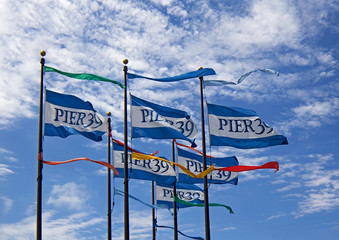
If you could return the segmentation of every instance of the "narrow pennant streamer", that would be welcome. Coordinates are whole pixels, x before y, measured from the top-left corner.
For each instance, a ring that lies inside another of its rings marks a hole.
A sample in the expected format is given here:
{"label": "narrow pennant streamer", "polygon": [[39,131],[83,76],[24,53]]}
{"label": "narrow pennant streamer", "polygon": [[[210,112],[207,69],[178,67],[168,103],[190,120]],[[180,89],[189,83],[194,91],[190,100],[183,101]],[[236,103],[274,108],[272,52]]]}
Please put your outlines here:
{"label": "narrow pennant streamer", "polygon": [[198,174],[197,175],[190,171],[186,168],[180,164],[169,161],[163,158],[158,157],[151,155],[147,155],[139,153],[133,152],[132,153],[132,159],[142,160],[155,159],[162,161],[164,161],[176,166],[183,170],[186,174],[193,178],[202,178],[214,170],[214,165],[211,166],[206,170]]}
{"label": "narrow pennant streamer", "polygon": [[86,80],[101,81],[110,82],[118,85],[122,88],[125,88],[125,86],[119,82],[114,80],[109,79],[104,77],[92,74],[84,73],[72,73],[64,72],[59,70],[45,65],[44,68],[44,72],[55,72],[69,77],[81,80]]}
{"label": "narrow pennant streamer", "polygon": [[238,82],[234,82],[223,80],[204,80],[204,85],[207,86],[217,86],[230,84],[233,85],[237,85],[239,84],[246,78],[251,74],[255,72],[261,71],[262,72],[274,74],[277,76],[279,76],[280,73],[274,70],[268,69],[255,69],[242,75],[237,81]]}
{"label": "narrow pennant streamer", "polygon": [[[188,202],[180,199],[174,195],[173,197],[174,201],[178,202],[179,203],[189,205],[191,206],[204,207],[204,204]],[[217,206],[226,207],[224,208],[228,209],[230,214],[234,214],[233,210],[229,206],[222,204],[213,203],[209,203],[208,206],[212,207]]]}
{"label": "narrow pennant streamer", "polygon": [[[177,142],[176,141],[174,138],[173,140],[176,144],[176,145],[180,146],[185,147],[194,151],[195,151],[200,154],[203,155],[203,153],[194,148]],[[211,158],[216,158],[214,156],[206,155],[206,157]]]}
{"label": "narrow pennant streamer", "polygon": [[196,78],[209,75],[214,75],[216,74],[214,70],[211,68],[203,68],[196,71],[190,72],[176,76],[172,77],[158,78],[152,78],[139,75],[130,73],[127,73],[129,79],[140,78],[157,81],[164,82],[170,82],[183,80],[192,78]]}
{"label": "narrow pennant streamer", "polygon": [[83,160],[93,162],[99,164],[100,164],[109,168],[113,170],[115,175],[119,176],[119,174],[115,168],[110,164],[106,162],[102,161],[98,161],[92,160],[88,158],[75,158],[77,159],[73,159],[65,161],[47,161],[43,160],[41,161],[45,164],[52,165],[56,165],[68,163]]}
{"label": "narrow pennant streamer", "polygon": [[[162,208],[160,205],[160,207],[155,205],[149,204],[129,194],[128,193],[128,197],[137,201],[151,208],[158,209],[158,208]],[[114,189],[114,194],[121,195],[119,196],[124,196],[124,192],[115,188]]]}
{"label": "narrow pennant streamer", "polygon": [[234,172],[239,172],[255,170],[260,169],[276,169],[275,171],[276,173],[279,169],[279,163],[275,161],[271,161],[273,162],[268,162],[260,166],[246,166],[242,165],[227,167],[221,168],[215,167],[215,170],[220,170]]}
{"label": "narrow pennant streamer", "polygon": [[[178,230],[177,229],[178,233],[179,233],[183,236],[187,237],[188,238],[199,240],[204,240],[204,238],[198,237],[189,236],[185,234]],[[174,228],[169,226],[165,226],[157,225],[156,220],[155,221],[153,224],[154,227],[159,228],[167,228],[175,230],[174,229]]]}
{"label": "narrow pennant streamer", "polygon": [[[119,145],[124,147],[124,143],[123,143],[120,141],[111,137],[111,138],[115,143],[119,144]],[[126,147],[131,151],[139,153],[142,153],[128,146]]]}

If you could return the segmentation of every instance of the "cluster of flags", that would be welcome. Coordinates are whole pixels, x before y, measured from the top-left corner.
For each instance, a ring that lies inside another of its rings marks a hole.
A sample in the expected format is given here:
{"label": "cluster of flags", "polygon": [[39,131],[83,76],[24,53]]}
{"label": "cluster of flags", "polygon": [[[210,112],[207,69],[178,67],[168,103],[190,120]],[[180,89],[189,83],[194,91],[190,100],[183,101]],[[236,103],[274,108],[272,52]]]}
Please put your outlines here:
{"label": "cluster of flags", "polygon": [[[174,141],[180,139],[189,142],[192,146],[187,146],[183,144],[176,144],[176,161],[172,161],[154,154],[148,154],[132,148],[128,149],[129,178],[155,181],[156,206],[161,207],[173,208],[173,201],[180,208],[198,206],[204,206],[204,192],[196,184],[203,183],[203,177],[207,176],[208,184],[231,184],[238,185],[238,172],[269,168],[278,170],[280,165],[276,162],[269,162],[261,166],[247,166],[239,165],[238,159],[234,156],[218,158],[208,156],[207,170],[203,169],[203,155],[194,148],[198,130],[197,126],[187,112],[144,100],[130,94],[131,114],[131,138],[170,139]],[[260,148],[287,144],[286,137],[277,133],[273,128],[268,125],[252,110],[218,105],[207,103],[208,122],[210,142],[211,146],[229,146],[242,149]],[[79,134],[89,139],[97,142],[102,140],[102,135],[109,131],[106,119],[95,110],[91,103],[74,96],[55,92],[45,89],[44,116],[44,136],[56,136],[64,138],[75,134]],[[89,159],[75,159],[63,162],[50,162],[42,160],[45,164],[55,165],[72,161],[86,160],[98,163],[113,169],[117,177],[124,177],[124,144],[112,137],[113,164],[105,164]],[[163,78],[150,78],[135,74],[128,73],[128,79],[141,78],[163,82],[170,82],[216,74],[213,69],[207,68],[173,77]],[[44,72],[55,72],[72,78],[111,82],[123,88],[122,83],[95,75],[82,73],[78,74],[64,72],[44,65]],[[259,71],[277,74],[275,71],[267,69],[257,69],[245,74],[234,84],[238,84],[253,72]],[[205,85],[233,84],[227,81],[223,81],[205,81]],[[210,203],[209,206],[216,206],[225,207],[230,213],[234,213],[230,206],[218,203]],[[188,150],[183,150],[185,146]]]}

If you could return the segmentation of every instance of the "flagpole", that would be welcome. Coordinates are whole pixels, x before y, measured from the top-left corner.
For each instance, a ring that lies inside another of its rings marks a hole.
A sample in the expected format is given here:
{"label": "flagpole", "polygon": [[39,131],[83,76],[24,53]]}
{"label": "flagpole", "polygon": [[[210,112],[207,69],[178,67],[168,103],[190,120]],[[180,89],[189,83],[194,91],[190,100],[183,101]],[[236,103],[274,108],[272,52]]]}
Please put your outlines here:
{"label": "flagpole", "polygon": [[[112,169],[108,168],[107,183],[107,226],[107,239],[110,240],[112,239],[112,230],[111,215],[112,211],[111,204],[111,170]],[[107,120],[108,130],[108,151],[107,160],[108,164],[111,164],[111,151],[110,146],[111,140],[110,142],[111,136],[111,120],[110,115],[111,117],[111,112],[107,112],[107,116],[108,116]]]}
{"label": "flagpole", "polygon": [[[156,240],[156,234],[155,219],[155,210],[156,209],[152,208],[152,240]],[[155,205],[154,186],[154,181],[152,181],[152,203],[153,207]]]}
{"label": "flagpole", "polygon": [[[207,170],[206,157],[206,151],[205,132],[205,125],[204,116],[203,97],[203,77],[199,77],[200,81],[200,86],[201,106],[201,114],[202,134],[202,142],[203,162],[203,171]],[[209,212],[209,208],[208,203],[209,205],[208,194],[208,189],[207,176],[205,176],[204,179],[204,200],[205,220],[205,240],[210,240],[210,229]]]}
{"label": "flagpole", "polygon": [[127,125],[127,73],[128,69],[127,66],[128,60],[124,58],[123,62],[125,65],[123,69],[124,73],[124,87],[125,85],[124,94],[124,240],[129,240],[129,214],[128,183],[128,146]]}
{"label": "flagpole", "polygon": [[[173,201],[173,206],[174,210],[173,214],[174,226],[174,240],[178,240],[178,234],[177,217],[177,205],[176,201]],[[175,143],[173,138],[172,141],[172,161],[175,162]],[[176,181],[173,186],[173,193],[176,197]],[[175,167],[173,164],[173,168],[175,172]]]}
{"label": "flagpole", "polygon": [[44,57],[47,53],[45,51],[41,51],[40,54],[42,57],[40,61],[41,65],[41,72],[40,93],[40,98],[39,119],[39,127],[38,154],[38,159],[37,166],[38,164],[37,177],[37,208],[36,215],[37,213],[36,220],[36,238],[37,240],[41,240],[42,238],[42,172],[43,164],[42,166],[43,154],[43,138],[42,140],[43,136],[42,137],[43,131],[43,76],[45,60]]}

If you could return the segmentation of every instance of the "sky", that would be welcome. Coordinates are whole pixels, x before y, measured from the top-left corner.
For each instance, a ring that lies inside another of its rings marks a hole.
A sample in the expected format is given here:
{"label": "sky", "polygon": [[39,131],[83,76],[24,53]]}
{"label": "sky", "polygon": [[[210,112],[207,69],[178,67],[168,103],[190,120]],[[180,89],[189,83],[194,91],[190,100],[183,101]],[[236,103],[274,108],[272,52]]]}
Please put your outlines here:
{"label": "sky", "polygon": [[[46,65],[68,72],[84,72],[100,75],[123,83],[123,60],[128,59],[128,72],[153,77],[168,77],[196,70],[200,67],[213,68],[217,74],[204,79],[235,81],[243,74],[257,68],[269,68],[280,72],[279,76],[258,72],[251,75],[240,84],[204,88],[204,98],[208,103],[252,109],[268,124],[288,139],[289,144],[259,149],[240,150],[235,148],[210,146],[207,138],[207,153],[219,157],[236,156],[241,165],[260,165],[270,161],[279,161],[280,171],[268,169],[239,173],[239,184],[209,185],[209,202],[231,205],[235,215],[230,215],[224,208],[210,207],[211,239],[272,240],[313,240],[318,239],[335,240],[339,238],[339,156],[338,145],[339,87],[338,76],[339,2],[335,0],[319,1],[266,0],[240,1],[203,0],[99,1],[1,0],[0,9],[0,216],[0,239],[35,239],[36,215],[38,132],[40,78],[40,51],[46,50]],[[86,240],[107,239],[107,170],[100,165],[88,162],[78,162],[55,166],[44,165],[42,187],[43,239],[76,239]],[[75,95],[92,103],[100,114],[112,113],[112,136],[123,141],[123,90],[116,85],[104,82],[93,82],[71,79],[55,73],[45,73],[45,88],[62,93]],[[198,127],[197,149],[201,150],[201,123],[199,79],[193,79],[172,83],[163,83],[142,79],[129,80],[128,91],[137,97],[169,107],[188,112]],[[45,137],[43,143],[44,161],[62,161],[80,157],[101,161],[107,161],[107,133],[102,142],[97,143],[78,135],[65,138]],[[130,198],[130,239],[151,239],[152,233],[151,209]],[[178,221],[179,230],[189,235],[204,237],[204,208],[192,207],[179,210]],[[134,148],[149,153],[159,151],[160,156],[171,157],[171,141],[136,138],[128,141]],[[124,233],[123,197],[115,195],[112,219],[112,239],[123,239]],[[151,204],[151,181],[129,179],[129,193]],[[173,218],[168,210],[162,209],[156,211],[159,225],[173,226]],[[159,228],[156,239],[173,239],[173,230]],[[123,179],[117,178],[112,182],[115,188],[123,191]]]}

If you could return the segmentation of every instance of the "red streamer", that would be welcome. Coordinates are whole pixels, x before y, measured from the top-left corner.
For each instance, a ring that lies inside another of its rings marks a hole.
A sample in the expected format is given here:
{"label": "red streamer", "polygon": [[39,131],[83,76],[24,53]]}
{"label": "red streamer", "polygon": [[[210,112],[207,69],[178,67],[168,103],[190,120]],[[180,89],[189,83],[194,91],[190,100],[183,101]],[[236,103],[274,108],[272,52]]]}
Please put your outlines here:
{"label": "red streamer", "polygon": [[215,170],[220,170],[234,172],[239,172],[255,170],[260,169],[276,169],[275,171],[276,173],[279,169],[279,163],[275,161],[271,161],[273,162],[268,162],[260,166],[246,166],[242,165],[227,167],[221,168],[215,167]]}
{"label": "red streamer", "polygon": [[[174,138],[173,140],[176,144],[177,145],[185,147],[195,151],[202,155],[203,155],[203,153],[194,148],[191,147],[183,144],[181,144],[177,142],[176,141]],[[212,158],[216,158],[214,156],[206,155],[206,157]]]}

